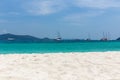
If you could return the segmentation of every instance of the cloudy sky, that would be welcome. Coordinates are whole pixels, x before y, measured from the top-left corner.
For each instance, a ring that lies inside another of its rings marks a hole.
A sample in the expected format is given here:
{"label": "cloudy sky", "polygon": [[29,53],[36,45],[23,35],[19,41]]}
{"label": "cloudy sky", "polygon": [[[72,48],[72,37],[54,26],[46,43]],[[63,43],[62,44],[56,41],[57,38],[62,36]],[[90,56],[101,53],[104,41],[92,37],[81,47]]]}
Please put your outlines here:
{"label": "cloudy sky", "polygon": [[115,39],[120,36],[120,0],[0,0],[0,34],[7,33],[22,34],[26,34],[31,35],[42,38],[44,37],[55,38],[57,32],[60,32],[62,37],[65,38],[87,38],[89,33],[92,39],[100,39],[103,35],[103,31],[105,34],[109,34],[109,36],[111,39]]}

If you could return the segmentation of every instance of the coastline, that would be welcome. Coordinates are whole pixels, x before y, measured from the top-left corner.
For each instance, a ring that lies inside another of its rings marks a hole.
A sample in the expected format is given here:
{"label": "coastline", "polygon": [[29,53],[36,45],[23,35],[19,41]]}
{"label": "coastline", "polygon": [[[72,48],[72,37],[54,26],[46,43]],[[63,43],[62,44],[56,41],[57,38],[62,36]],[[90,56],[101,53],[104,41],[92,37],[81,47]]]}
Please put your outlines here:
{"label": "coastline", "polygon": [[49,54],[16,54],[0,54],[0,80],[39,80],[120,80],[120,52],[118,51],[115,51],[111,52],[96,52],[74,53],[69,53]]}

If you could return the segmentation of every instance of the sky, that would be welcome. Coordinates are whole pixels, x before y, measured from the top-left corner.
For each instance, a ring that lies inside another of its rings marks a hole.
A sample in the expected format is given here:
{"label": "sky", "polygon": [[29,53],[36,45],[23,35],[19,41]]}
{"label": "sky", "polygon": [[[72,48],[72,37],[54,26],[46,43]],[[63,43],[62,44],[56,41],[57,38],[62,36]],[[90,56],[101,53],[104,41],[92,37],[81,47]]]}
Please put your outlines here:
{"label": "sky", "polygon": [[106,35],[108,35],[110,39],[115,39],[119,37],[120,37],[120,0],[0,0],[0,34],[9,33],[26,35],[30,35],[35,36],[41,38],[47,37],[51,38],[55,38],[57,34],[57,32],[60,32],[62,38],[67,39],[74,39],[72,38],[83,39],[88,38],[88,36],[89,34],[92,39],[101,39],[99,38],[103,37],[103,33]]}

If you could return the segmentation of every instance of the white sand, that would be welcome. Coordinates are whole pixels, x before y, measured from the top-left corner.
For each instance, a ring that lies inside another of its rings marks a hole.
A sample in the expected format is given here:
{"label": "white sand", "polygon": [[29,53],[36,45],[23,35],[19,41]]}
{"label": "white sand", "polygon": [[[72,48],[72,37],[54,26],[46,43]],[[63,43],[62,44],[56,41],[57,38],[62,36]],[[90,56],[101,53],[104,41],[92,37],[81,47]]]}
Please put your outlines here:
{"label": "white sand", "polygon": [[84,53],[64,54],[23,54],[5,55],[0,55],[0,80],[120,80],[120,52],[106,52],[104,53]]}

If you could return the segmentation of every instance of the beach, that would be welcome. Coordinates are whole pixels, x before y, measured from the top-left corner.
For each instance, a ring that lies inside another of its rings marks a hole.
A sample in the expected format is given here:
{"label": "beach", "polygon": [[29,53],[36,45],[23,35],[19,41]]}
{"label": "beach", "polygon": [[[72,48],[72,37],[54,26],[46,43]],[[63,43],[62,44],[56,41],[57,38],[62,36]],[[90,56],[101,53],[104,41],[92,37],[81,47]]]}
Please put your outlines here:
{"label": "beach", "polygon": [[120,52],[88,52],[84,53],[57,53],[39,54],[1,54],[0,57],[0,80],[120,80]]}

